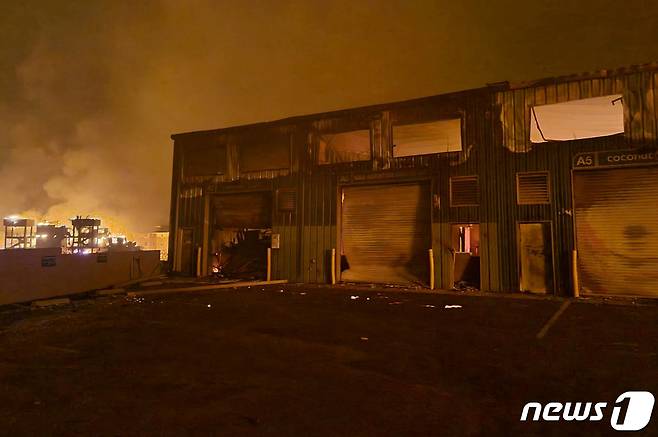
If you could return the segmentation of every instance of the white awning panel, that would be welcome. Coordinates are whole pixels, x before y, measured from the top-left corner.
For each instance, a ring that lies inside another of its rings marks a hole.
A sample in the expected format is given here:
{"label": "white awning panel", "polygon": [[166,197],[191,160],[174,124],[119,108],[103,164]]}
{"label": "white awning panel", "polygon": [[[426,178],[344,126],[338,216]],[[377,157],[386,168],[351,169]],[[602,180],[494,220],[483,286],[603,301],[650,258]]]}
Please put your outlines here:
{"label": "white awning panel", "polygon": [[393,125],[393,141],[394,145],[393,156],[398,157],[460,151],[462,150],[461,129],[461,118],[456,118],[425,123],[421,123],[404,125]]}
{"label": "white awning panel", "polygon": [[576,100],[561,103],[536,106],[531,109],[530,132],[530,139],[532,143],[540,143],[550,141],[564,141],[607,136],[624,133],[624,119],[621,95],[609,95],[607,96]]}

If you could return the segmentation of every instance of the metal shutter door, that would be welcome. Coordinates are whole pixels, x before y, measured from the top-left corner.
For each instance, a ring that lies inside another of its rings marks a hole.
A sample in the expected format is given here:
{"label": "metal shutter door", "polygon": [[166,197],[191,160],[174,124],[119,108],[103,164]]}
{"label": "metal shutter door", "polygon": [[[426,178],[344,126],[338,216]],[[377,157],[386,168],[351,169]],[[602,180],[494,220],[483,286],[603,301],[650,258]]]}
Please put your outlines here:
{"label": "metal shutter door", "polygon": [[223,228],[240,228],[263,229],[272,227],[272,196],[270,192],[251,192],[246,193],[218,195],[213,198],[215,217],[215,224]]}
{"label": "metal shutter door", "polygon": [[429,185],[425,184],[399,184],[395,185],[365,186],[344,188],[342,210],[342,247],[349,269],[343,271],[341,277],[343,281],[390,283],[428,282],[428,263],[427,252],[430,247],[431,221]]}
{"label": "metal shutter door", "polygon": [[583,293],[621,295],[658,296],[658,167],[586,171],[574,172],[574,190],[576,234],[579,264],[579,277]]}

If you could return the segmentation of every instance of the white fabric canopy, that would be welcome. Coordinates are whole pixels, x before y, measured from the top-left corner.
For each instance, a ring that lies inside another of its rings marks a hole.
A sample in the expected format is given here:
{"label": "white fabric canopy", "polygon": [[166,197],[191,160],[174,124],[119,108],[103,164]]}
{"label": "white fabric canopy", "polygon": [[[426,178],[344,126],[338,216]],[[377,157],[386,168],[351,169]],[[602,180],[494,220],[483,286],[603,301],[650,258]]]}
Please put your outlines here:
{"label": "white fabric canopy", "polygon": [[462,151],[461,130],[461,118],[442,120],[432,122],[393,126],[394,157],[398,157],[439,153],[458,151]]}
{"label": "white fabric canopy", "polygon": [[540,143],[548,141],[563,141],[608,136],[624,132],[624,121],[621,95],[609,95],[607,96],[576,100],[561,103],[536,106],[532,107],[530,125],[530,139],[532,143]]}

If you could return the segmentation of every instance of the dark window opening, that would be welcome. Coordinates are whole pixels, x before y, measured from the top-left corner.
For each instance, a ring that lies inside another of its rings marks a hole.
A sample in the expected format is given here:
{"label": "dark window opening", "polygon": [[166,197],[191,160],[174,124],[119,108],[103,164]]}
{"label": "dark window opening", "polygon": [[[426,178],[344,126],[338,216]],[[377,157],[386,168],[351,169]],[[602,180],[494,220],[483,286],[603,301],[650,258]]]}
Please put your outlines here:
{"label": "dark window opening", "polygon": [[195,144],[184,147],[183,152],[184,176],[210,176],[221,175],[226,172],[226,147],[222,145],[210,144]]}
{"label": "dark window opening", "polygon": [[239,167],[240,172],[253,172],[269,170],[281,170],[290,168],[290,137],[286,134],[271,135],[263,134],[238,143]]}
{"label": "dark window opening", "polygon": [[393,157],[400,157],[431,154],[462,151],[461,118],[456,118],[423,123],[396,125],[393,126]]}
{"label": "dark window opening", "polygon": [[318,164],[329,164],[345,162],[363,161],[367,161],[371,159],[371,138],[369,129],[363,129],[347,132],[319,135],[318,148]]}

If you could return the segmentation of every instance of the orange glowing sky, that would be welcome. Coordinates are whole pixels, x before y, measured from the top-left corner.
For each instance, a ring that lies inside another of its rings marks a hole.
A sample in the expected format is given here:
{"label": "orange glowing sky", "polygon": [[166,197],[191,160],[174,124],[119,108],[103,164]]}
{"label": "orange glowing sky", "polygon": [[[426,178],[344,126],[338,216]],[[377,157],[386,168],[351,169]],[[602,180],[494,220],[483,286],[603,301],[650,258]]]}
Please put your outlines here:
{"label": "orange glowing sky", "polygon": [[404,99],[469,88],[503,80],[524,80],[658,60],[658,7],[654,1],[585,0],[487,1],[272,1],[150,0],[136,1],[4,1],[0,11],[0,179],[3,192],[0,215],[29,211],[56,219],[77,214],[110,216],[131,229],[145,229],[167,222],[171,165],[171,133],[220,127],[287,116]]}

